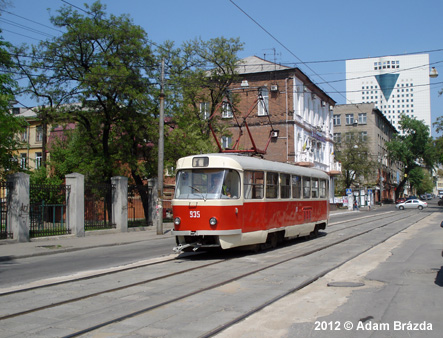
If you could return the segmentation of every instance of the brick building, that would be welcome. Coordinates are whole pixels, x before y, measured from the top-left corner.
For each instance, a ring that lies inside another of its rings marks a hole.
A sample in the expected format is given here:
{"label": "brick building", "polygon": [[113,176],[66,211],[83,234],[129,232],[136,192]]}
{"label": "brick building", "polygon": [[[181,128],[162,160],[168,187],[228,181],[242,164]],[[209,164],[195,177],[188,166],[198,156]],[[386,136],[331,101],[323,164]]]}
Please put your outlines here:
{"label": "brick building", "polygon": [[[340,164],[335,162],[333,152],[333,134],[332,113],[335,101],[310,80],[300,69],[283,66],[252,56],[242,60],[237,68],[239,75],[239,81],[231,85],[230,90],[233,107],[226,105],[221,112],[221,117],[228,125],[232,136],[220,138],[221,144],[226,149],[234,148],[244,150],[248,150],[254,147],[253,141],[257,149],[267,151],[263,156],[265,159],[321,169],[332,176],[341,174]],[[248,129],[243,125],[241,131],[242,135],[236,145],[241,130],[236,126],[235,113],[237,120],[242,125],[243,119],[247,115],[246,121],[253,140],[248,136]],[[331,178],[331,190],[333,198],[333,183]],[[207,103],[200,103],[203,108]]]}

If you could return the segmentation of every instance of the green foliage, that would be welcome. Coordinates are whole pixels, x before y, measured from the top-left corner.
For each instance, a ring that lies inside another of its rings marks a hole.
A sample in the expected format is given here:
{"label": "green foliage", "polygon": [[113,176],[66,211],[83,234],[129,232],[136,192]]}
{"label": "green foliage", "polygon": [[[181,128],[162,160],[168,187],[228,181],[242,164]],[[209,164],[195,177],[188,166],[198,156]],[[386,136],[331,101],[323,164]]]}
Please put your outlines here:
{"label": "green foliage", "polygon": [[377,166],[376,162],[373,161],[369,155],[369,150],[367,146],[368,141],[363,141],[354,131],[346,134],[341,143],[336,146],[335,156],[336,160],[340,161],[342,166],[342,175],[338,178],[337,187],[342,194],[346,188],[364,185],[365,184],[370,184],[374,177],[374,170]]}
{"label": "green foliage", "polygon": [[[236,99],[228,90],[229,86],[237,80],[236,66],[239,61],[237,53],[243,49],[243,44],[238,39],[221,37],[205,41],[197,39],[184,43],[181,48],[173,49],[171,44],[164,45],[169,51],[166,55],[169,68],[169,78],[167,82],[167,101],[176,103],[176,111],[170,110],[174,125],[174,129],[167,131],[168,138],[165,143],[165,157],[169,165],[173,166],[178,158],[189,155],[217,151],[208,124],[208,116],[212,116],[215,110],[227,96],[234,105]],[[228,132],[223,127],[218,118],[213,118],[210,123],[218,136],[227,136]],[[209,108],[206,118],[199,109],[202,102],[209,103]]]}
{"label": "green foliage", "polygon": [[[441,164],[443,164],[443,136],[441,136],[434,140],[434,144],[437,154],[437,161]],[[436,120],[437,121],[432,124],[436,128],[436,132],[439,133],[443,132],[443,116],[439,116]]]}
{"label": "green foliage", "polygon": [[[435,185],[433,181],[432,177],[428,171],[423,169],[424,168],[416,168],[411,172],[410,179],[411,181],[416,188],[417,194],[420,195],[425,193],[429,193],[433,191]],[[420,172],[421,173],[417,173],[417,177],[414,176],[416,176],[416,172]]]}
{"label": "green foliage", "polygon": [[65,199],[65,188],[61,185],[64,183],[63,179],[57,178],[59,177],[49,176],[46,169],[43,167],[34,171],[30,175],[30,183],[31,187],[30,192],[30,200],[31,204],[38,204],[43,202],[43,200],[45,204],[60,204],[64,203]]}
{"label": "green foliage", "polygon": [[25,121],[22,120],[15,117],[10,113],[11,103],[14,99],[14,95],[13,92],[16,86],[16,84],[10,72],[14,69],[12,61],[7,49],[7,48],[11,46],[0,37],[0,121],[0,179],[4,178],[6,174],[19,171],[19,163],[14,160],[14,151],[19,147],[20,143],[16,138],[16,134],[25,128]]}
{"label": "green foliage", "polygon": [[[76,131],[67,138],[51,144],[51,164],[55,176],[60,177],[69,172],[76,171],[86,175],[89,182],[108,182],[112,176],[130,173],[137,184],[142,184],[142,178],[156,175],[157,165],[158,124],[161,70],[161,59],[165,60],[167,77],[164,89],[166,97],[165,115],[168,119],[165,128],[165,166],[174,166],[177,159],[190,154],[213,151],[214,147],[207,122],[200,113],[199,102],[209,102],[212,110],[222,101],[230,84],[236,79],[235,66],[238,60],[236,54],[243,46],[237,39],[216,38],[209,41],[196,40],[186,43],[179,49],[168,41],[154,50],[147,38],[147,34],[126,15],[117,16],[105,14],[106,7],[99,2],[86,6],[88,14],[77,11],[70,6],[63,6],[51,20],[54,25],[65,33],[59,36],[28,49],[17,49],[16,58],[22,72],[28,76],[29,85],[22,90],[46,105],[45,118],[54,124],[76,122]],[[215,129],[224,132],[215,120]],[[30,54],[34,58],[25,58],[20,55]]]}
{"label": "green foliage", "polygon": [[396,197],[402,191],[407,179],[413,187],[424,177],[415,169],[423,165],[432,168],[437,161],[437,152],[430,134],[429,128],[424,122],[403,115],[400,121],[400,129],[403,131],[404,135],[397,134],[391,141],[386,143],[388,153],[391,159],[402,162],[404,166],[403,178],[396,191]]}

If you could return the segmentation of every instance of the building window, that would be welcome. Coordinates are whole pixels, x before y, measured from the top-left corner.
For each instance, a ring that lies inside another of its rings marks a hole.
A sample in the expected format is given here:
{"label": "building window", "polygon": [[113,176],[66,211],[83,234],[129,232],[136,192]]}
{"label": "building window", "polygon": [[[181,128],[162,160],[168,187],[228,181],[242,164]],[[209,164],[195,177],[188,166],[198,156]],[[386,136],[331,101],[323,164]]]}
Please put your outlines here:
{"label": "building window", "polygon": [[268,115],[269,111],[269,92],[267,88],[266,87],[262,87],[259,91],[258,110],[258,115],[260,116],[264,116]]}
{"label": "building window", "polygon": [[36,152],[35,165],[36,169],[39,169],[41,167],[42,157],[42,153],[40,152]]}
{"label": "building window", "polygon": [[221,139],[222,147],[225,149],[227,149],[231,147],[232,142],[232,138],[228,136],[222,136]]}
{"label": "building window", "polygon": [[21,169],[26,169],[27,167],[27,157],[26,153],[21,153],[20,156],[20,165]]}
{"label": "building window", "polygon": [[337,114],[339,115],[333,115],[333,124],[334,126],[338,126],[341,125],[341,115]]}
{"label": "building window", "polygon": [[222,118],[232,118],[233,116],[232,110],[231,106],[229,102],[226,101],[222,103]]}
{"label": "building window", "polygon": [[43,130],[42,126],[37,126],[36,129],[36,143],[41,143],[43,139]]}
{"label": "building window", "polygon": [[22,142],[26,142],[28,139],[27,127],[26,129],[22,131],[19,135],[19,140]]}
{"label": "building window", "polygon": [[337,144],[341,143],[341,133],[334,133],[333,135],[333,139],[336,144]]}
{"label": "building window", "polygon": [[346,124],[349,125],[354,123],[354,114],[346,114]]}
{"label": "building window", "polygon": [[359,113],[358,116],[358,123],[361,124],[367,124],[367,113]]}
{"label": "building window", "polygon": [[359,137],[360,141],[365,142],[367,141],[367,133],[368,132],[364,131],[359,133]]}
{"label": "building window", "polygon": [[200,116],[205,120],[209,119],[210,115],[210,103],[208,102],[201,102],[200,105]]}

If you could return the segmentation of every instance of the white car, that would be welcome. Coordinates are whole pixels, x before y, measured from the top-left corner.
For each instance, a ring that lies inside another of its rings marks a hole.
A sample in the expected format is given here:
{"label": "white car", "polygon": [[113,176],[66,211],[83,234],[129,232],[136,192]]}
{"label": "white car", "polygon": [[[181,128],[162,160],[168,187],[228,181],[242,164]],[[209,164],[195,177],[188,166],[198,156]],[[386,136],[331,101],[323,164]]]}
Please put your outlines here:
{"label": "white car", "polygon": [[404,202],[396,204],[396,206],[395,207],[401,210],[406,209],[417,209],[421,210],[429,205],[425,202],[421,201],[417,199],[409,199],[411,200],[407,200]]}

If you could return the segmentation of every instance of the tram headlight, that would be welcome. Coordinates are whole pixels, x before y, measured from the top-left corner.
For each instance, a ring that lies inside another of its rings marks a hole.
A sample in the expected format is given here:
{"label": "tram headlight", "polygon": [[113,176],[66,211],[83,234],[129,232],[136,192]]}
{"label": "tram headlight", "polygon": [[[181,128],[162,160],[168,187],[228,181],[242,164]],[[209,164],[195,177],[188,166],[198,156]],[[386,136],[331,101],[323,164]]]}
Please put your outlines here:
{"label": "tram headlight", "polygon": [[211,217],[209,221],[209,224],[212,226],[216,226],[217,224],[217,219],[215,217]]}
{"label": "tram headlight", "polygon": [[176,226],[180,225],[181,221],[182,220],[178,217],[177,216],[174,220],[174,225],[178,225]]}

